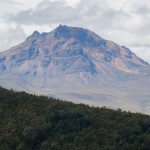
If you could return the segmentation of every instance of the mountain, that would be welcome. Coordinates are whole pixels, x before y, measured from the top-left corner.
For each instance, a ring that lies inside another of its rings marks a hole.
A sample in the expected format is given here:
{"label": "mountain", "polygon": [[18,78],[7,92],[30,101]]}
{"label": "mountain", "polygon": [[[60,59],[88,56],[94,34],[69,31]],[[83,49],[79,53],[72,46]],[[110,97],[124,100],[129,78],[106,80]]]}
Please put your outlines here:
{"label": "mountain", "polygon": [[136,150],[150,150],[150,116],[138,113],[136,114],[128,112],[122,111],[119,109],[115,111],[115,110],[105,108],[91,107],[81,104],[79,105],[67,102],[52,98],[48,98],[43,96],[37,96],[25,93],[26,92],[15,92],[11,90],[0,88],[0,150],[125,150],[129,149]]}
{"label": "mountain", "polygon": [[111,41],[105,40],[93,32],[86,29],[59,25],[56,29],[51,32],[40,34],[38,31],[34,31],[32,35],[27,38],[24,42],[6,51],[0,53],[0,85],[1,85],[7,88],[12,88],[30,93],[43,94],[51,94],[58,97],[80,103],[87,103],[91,105],[97,105],[102,106],[104,105],[116,108],[120,107],[127,110],[138,111],[146,113],[150,113],[150,104],[149,97],[150,97],[148,89],[150,88],[150,67],[148,63],[138,57],[127,48],[123,46],[120,46]]}

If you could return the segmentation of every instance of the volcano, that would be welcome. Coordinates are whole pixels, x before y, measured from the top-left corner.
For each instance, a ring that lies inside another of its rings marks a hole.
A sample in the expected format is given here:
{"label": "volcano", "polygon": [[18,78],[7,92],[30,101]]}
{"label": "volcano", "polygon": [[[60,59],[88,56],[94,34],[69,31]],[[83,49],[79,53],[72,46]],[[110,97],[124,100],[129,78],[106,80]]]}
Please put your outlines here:
{"label": "volcano", "polygon": [[39,33],[38,31],[34,31],[32,35],[27,38],[24,42],[5,51],[0,53],[0,85],[6,88],[12,88],[17,90],[39,95],[51,95],[60,98],[69,100],[78,103],[84,103],[96,106],[105,106],[115,108],[121,108],[124,110],[128,110],[136,112],[141,112],[150,114],[150,96],[149,92],[150,86],[150,65],[135,54],[128,48],[119,45],[111,41],[106,40],[90,30],[77,27],[71,27],[63,25],[59,25],[57,28],[50,32]]}

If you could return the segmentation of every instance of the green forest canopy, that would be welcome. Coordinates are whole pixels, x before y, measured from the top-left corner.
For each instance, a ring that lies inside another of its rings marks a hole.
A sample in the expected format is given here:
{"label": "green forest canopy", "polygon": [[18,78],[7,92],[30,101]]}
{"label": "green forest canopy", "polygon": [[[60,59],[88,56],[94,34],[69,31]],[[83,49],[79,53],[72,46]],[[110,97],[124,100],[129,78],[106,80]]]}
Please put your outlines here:
{"label": "green forest canopy", "polygon": [[108,109],[107,108],[89,107],[88,105],[80,104],[74,104],[70,102],[63,101],[56,99],[43,96],[37,96],[25,93],[26,92],[15,92],[12,90],[7,90],[3,88],[0,88],[0,150],[150,150],[150,116],[137,113],[132,113],[119,110],[121,109],[116,110]]}

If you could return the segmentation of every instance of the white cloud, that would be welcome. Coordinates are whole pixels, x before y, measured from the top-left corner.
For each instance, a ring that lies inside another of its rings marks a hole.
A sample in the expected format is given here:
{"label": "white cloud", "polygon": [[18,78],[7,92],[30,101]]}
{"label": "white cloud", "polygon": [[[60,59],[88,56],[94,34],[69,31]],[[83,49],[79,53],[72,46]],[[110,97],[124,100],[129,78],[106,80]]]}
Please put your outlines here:
{"label": "white cloud", "polygon": [[26,35],[25,35],[23,30],[21,26],[18,26],[14,27],[14,25],[8,25],[8,29],[2,30],[0,30],[0,42],[1,40],[0,45],[0,51],[6,50],[7,49],[20,43],[23,42],[26,37]]}
{"label": "white cloud", "polygon": [[137,54],[137,56],[141,57],[142,58],[146,61],[150,63],[150,48],[148,47],[134,47],[133,46],[132,51]]}
{"label": "white cloud", "polygon": [[23,7],[27,9],[36,7],[37,4],[43,1],[44,0],[23,0],[20,2],[20,0],[15,0],[15,2],[20,3],[23,5]]}
{"label": "white cloud", "polygon": [[[20,39],[24,37],[24,33],[27,35],[31,34],[34,30],[38,30],[41,32],[47,32],[55,28],[59,24],[64,24],[72,26],[81,26],[89,29],[94,31],[104,38],[114,41],[120,45],[124,45],[132,49],[138,55],[150,62],[150,52],[149,54],[150,40],[150,1],[146,0],[131,0],[133,1],[125,0],[94,0],[96,1],[90,0],[34,0],[30,1],[28,0],[20,2],[20,0],[0,0],[0,7],[4,7],[0,9],[0,30],[7,35],[4,37],[10,37],[9,28],[11,29],[13,28],[6,25],[9,24],[14,24],[16,27],[17,23],[23,29],[22,36],[20,34]],[[17,31],[21,30],[16,28],[15,30]],[[1,36],[0,34],[0,39],[2,39]],[[9,38],[6,40],[9,41]],[[14,39],[15,41],[15,34]],[[2,46],[5,47],[9,46]],[[11,40],[10,44],[11,46]]]}
{"label": "white cloud", "polygon": [[65,0],[69,6],[74,7],[75,7],[82,1],[80,0]]}

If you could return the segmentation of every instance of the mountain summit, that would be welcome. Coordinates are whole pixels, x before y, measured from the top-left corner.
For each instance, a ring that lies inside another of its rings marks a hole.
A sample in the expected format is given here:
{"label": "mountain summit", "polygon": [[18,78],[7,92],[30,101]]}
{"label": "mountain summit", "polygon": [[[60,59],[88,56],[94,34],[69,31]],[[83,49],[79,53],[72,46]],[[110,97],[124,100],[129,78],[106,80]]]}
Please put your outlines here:
{"label": "mountain summit", "polygon": [[105,40],[96,34],[86,29],[59,25],[55,30],[49,33],[44,33],[40,34],[38,31],[34,31],[32,35],[26,39],[26,41],[19,45],[12,48],[5,52],[1,53],[0,64],[1,65],[0,70],[2,72],[12,72],[30,76],[34,74],[35,75],[39,75],[44,73],[50,74],[54,73],[54,69],[56,72],[55,76],[59,72],[75,73],[83,71],[84,72],[94,73],[98,72],[97,68],[95,62],[95,61],[111,65],[111,66],[123,71],[128,72],[136,72],[140,66],[147,66],[149,64],[139,58],[126,47],[122,47],[110,41]]}
{"label": "mountain summit", "polygon": [[[132,82],[143,77],[149,78],[149,71],[144,68],[149,68],[149,64],[143,60],[138,57],[127,48],[123,46],[120,46],[115,43],[111,41],[106,40],[99,36],[95,33],[89,30],[81,28],[75,27],[69,27],[65,25],[60,25],[51,32],[46,33],[46,32],[40,34],[38,31],[34,31],[32,35],[27,38],[24,42],[6,51],[0,53],[0,84],[8,88],[15,88],[19,90],[24,90],[28,92],[41,94],[45,94],[49,93],[67,98],[73,97],[81,99],[82,98],[87,100],[90,96],[93,100],[93,96],[95,100],[99,99],[94,96],[99,93],[99,92],[92,96],[93,92],[93,89],[108,89],[108,87],[111,89],[126,87],[129,89],[129,84],[125,84],[130,82]],[[92,94],[87,96],[82,93],[78,92],[73,92],[77,89],[84,89],[88,88]],[[130,97],[136,100],[136,97],[129,94],[123,94],[126,99],[130,100]],[[107,97],[112,97],[103,93],[99,97],[103,95],[104,99],[110,99]],[[144,72],[141,70],[147,70]]]}

